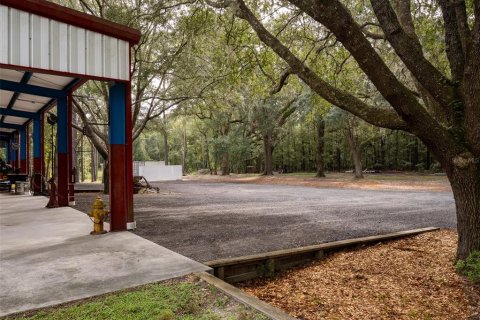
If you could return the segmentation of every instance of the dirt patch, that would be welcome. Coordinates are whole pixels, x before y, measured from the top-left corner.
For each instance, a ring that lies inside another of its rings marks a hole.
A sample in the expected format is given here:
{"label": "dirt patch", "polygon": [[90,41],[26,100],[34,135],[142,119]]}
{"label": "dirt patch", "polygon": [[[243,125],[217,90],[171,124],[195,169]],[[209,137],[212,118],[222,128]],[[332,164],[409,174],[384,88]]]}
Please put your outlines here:
{"label": "dirt patch", "polygon": [[313,174],[293,175],[277,174],[273,176],[248,175],[240,174],[233,174],[229,176],[203,175],[184,177],[184,180],[193,181],[225,182],[262,184],[266,185],[270,184],[277,185],[291,185],[322,188],[333,188],[352,189],[375,190],[412,191],[450,192],[451,190],[448,180],[445,176],[395,173],[389,174],[366,174],[364,179],[354,179],[351,174],[341,173],[333,173],[324,178],[315,178]]}
{"label": "dirt patch", "polygon": [[242,285],[244,290],[300,319],[310,320],[319,319],[480,319],[480,288],[470,285],[462,278],[456,274],[454,264],[457,234],[453,231],[442,230],[360,249],[336,253],[323,260],[303,267],[290,270],[272,280],[256,280]]}

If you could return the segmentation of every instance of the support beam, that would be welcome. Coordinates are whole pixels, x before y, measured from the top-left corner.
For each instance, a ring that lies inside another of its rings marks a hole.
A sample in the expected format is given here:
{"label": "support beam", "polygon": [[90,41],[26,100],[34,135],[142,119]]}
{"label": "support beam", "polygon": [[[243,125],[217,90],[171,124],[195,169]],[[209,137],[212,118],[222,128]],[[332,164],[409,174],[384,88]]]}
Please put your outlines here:
{"label": "support beam", "polygon": [[68,102],[67,95],[58,99],[57,102],[57,158],[58,160],[57,165],[57,169],[58,203],[60,207],[64,206],[68,206],[69,190],[68,192],[69,172],[68,145]]}
{"label": "support beam", "polygon": [[20,153],[20,173],[24,174],[28,174],[27,167],[27,145],[28,141],[27,136],[28,138],[27,126],[24,126],[20,131],[20,142],[19,140],[20,147],[19,145]]}
{"label": "support beam", "polygon": [[26,124],[26,175],[27,173],[30,177],[32,171],[31,164],[31,156],[30,151],[31,153],[30,142],[31,142],[30,137],[30,122]]}
{"label": "support beam", "polygon": [[[15,92],[12,96],[6,108],[8,109],[12,109],[15,103],[18,98],[19,94],[18,92]],[[21,84],[27,84],[33,74],[30,72],[25,72],[23,75],[21,80],[20,81]],[[3,114],[0,120],[0,124],[3,123],[4,119],[4,115]]]}
{"label": "support beam", "polygon": [[110,117],[109,134],[110,143],[109,158],[110,196],[110,208],[111,216],[110,231],[121,231],[127,229],[127,211],[128,211],[126,167],[133,164],[127,164],[126,145],[126,110],[127,106],[126,95],[126,83],[115,82],[109,89],[109,113]]}
{"label": "support beam", "polygon": [[69,184],[69,196],[68,203],[71,207],[75,205],[74,191],[74,187],[75,181],[74,172],[73,168],[75,164],[73,162],[74,157],[73,156],[73,144],[72,140],[73,136],[73,126],[72,128],[73,120],[73,98],[71,94],[68,94],[68,112],[67,116],[68,128],[68,140],[67,138],[68,146],[68,166],[69,174],[68,172],[69,181],[68,186]]}
{"label": "support beam", "polygon": [[5,161],[7,164],[11,164],[11,152],[10,148],[11,148],[10,140],[9,139],[6,143],[6,148],[5,146],[6,152],[6,157]]}
{"label": "support beam", "polygon": [[16,110],[5,108],[0,108],[0,115],[5,116],[12,116],[30,119],[33,119],[39,116],[37,113],[24,111]]}
{"label": "support beam", "polygon": [[0,128],[12,129],[17,130],[21,130],[23,126],[21,125],[6,123],[2,123],[1,125],[0,123]]}
{"label": "support beam", "polygon": [[18,134],[19,133],[15,132],[13,133],[13,137],[11,149],[11,165],[12,165],[14,169],[18,168],[18,162],[17,164],[18,156],[18,147],[16,151],[13,145],[17,146],[18,140]]}
{"label": "support beam", "polygon": [[33,172],[34,176],[33,181],[33,188],[34,194],[42,194],[44,190],[43,189],[42,177],[44,176],[45,172],[44,168],[43,141],[43,114],[40,114],[40,116],[33,120]]}
{"label": "support beam", "polygon": [[133,134],[132,113],[131,106],[131,82],[129,82],[125,84],[126,86],[126,106],[125,110],[126,118],[125,117],[126,123],[126,166],[125,170],[126,178],[127,216],[127,229],[135,229],[136,227],[134,218],[133,205],[133,142],[132,138]]}
{"label": "support beam", "polygon": [[11,81],[5,80],[0,80],[0,90],[13,91],[17,93],[21,93],[35,95],[45,97],[57,98],[61,98],[66,96],[65,92],[61,90],[32,85],[19,83]]}

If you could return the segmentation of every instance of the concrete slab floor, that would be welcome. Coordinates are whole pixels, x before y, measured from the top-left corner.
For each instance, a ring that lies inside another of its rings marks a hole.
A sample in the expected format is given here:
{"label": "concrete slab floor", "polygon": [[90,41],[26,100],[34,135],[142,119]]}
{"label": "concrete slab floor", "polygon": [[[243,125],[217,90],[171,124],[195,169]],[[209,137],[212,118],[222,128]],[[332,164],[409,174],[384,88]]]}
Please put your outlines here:
{"label": "concrete slab floor", "polygon": [[88,235],[93,225],[86,215],[69,207],[52,209],[45,209],[47,199],[43,197],[21,196],[0,193],[0,282],[2,288],[0,294],[0,316],[53,305],[177,277],[196,272],[208,270],[206,266],[185,257],[129,232],[119,232],[96,236]]}

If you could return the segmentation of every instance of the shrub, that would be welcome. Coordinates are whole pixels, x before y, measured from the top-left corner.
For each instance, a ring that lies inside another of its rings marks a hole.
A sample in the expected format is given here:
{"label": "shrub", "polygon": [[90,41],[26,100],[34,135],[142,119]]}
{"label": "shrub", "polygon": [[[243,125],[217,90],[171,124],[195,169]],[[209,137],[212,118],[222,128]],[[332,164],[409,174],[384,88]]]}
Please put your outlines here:
{"label": "shrub", "polygon": [[467,258],[466,260],[458,260],[456,267],[458,272],[463,275],[467,277],[467,279],[473,283],[480,283],[480,251],[473,251]]}

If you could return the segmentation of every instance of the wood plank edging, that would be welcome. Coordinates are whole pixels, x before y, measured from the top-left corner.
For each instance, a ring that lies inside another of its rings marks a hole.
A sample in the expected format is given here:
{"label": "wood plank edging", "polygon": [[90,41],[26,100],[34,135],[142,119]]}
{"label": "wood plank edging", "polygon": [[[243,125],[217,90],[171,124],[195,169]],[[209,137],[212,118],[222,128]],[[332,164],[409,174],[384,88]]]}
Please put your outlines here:
{"label": "wood plank edging", "polygon": [[260,312],[268,317],[273,320],[298,320],[283,311],[255,297],[250,295],[235,287],[225,282],[206,272],[200,272],[194,274],[206,282],[214,286],[226,294],[230,296],[239,302]]}
{"label": "wood plank edging", "polygon": [[232,258],[222,259],[205,262],[202,264],[212,267],[217,267],[233,265],[243,263],[259,261],[274,258],[323,250],[328,250],[351,246],[392,239],[438,230],[440,228],[432,227],[425,228],[415,229],[396,232],[382,235],[370,236],[325,243],[297,248],[280,250],[264,253]]}

